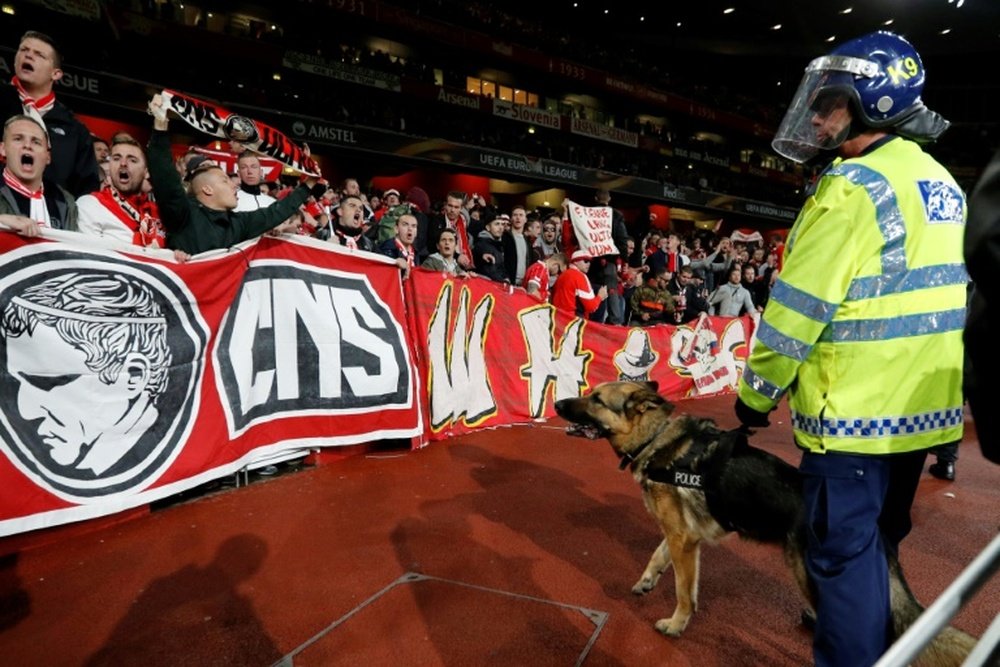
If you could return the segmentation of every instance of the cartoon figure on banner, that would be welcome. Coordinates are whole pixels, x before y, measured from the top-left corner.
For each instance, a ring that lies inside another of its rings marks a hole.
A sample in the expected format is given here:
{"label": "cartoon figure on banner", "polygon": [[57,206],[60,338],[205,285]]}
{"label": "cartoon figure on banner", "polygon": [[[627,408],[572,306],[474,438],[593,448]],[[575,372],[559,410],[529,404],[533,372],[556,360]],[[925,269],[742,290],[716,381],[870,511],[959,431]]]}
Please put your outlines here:
{"label": "cartoon figure on banner", "polygon": [[8,276],[2,280],[0,330],[3,340],[0,402],[4,403],[0,435],[13,460],[30,476],[64,494],[88,496],[105,495],[137,486],[172,459],[180,442],[176,431],[191,417],[194,389],[199,379],[195,373],[208,333],[193,331],[191,326],[175,331],[171,324],[196,319],[187,314],[178,316],[169,297],[137,272],[79,265],[73,268],[64,259],[58,271],[51,261],[47,272]]}
{"label": "cartoon figure on banner", "polygon": [[[735,388],[742,368],[745,363],[746,345],[742,319],[732,319],[724,329],[721,340],[711,328],[708,315],[702,314],[692,328],[687,326],[678,327],[671,339],[670,365],[682,375],[690,375],[694,382],[693,394],[698,395],[712,394],[728,388]],[[735,351],[744,348],[744,358],[738,358]]]}
{"label": "cartoon figure on banner", "polygon": [[653,350],[646,329],[634,328],[629,331],[624,347],[616,353],[613,360],[618,372],[618,381],[645,381],[649,380],[651,370],[660,355]]}

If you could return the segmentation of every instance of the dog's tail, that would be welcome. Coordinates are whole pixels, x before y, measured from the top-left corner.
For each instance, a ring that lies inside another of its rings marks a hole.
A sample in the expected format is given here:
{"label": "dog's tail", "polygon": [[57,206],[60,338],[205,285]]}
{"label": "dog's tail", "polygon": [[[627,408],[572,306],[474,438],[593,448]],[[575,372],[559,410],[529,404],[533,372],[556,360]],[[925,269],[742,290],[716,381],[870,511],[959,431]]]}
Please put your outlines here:
{"label": "dog's tail", "polygon": [[[949,626],[941,630],[931,643],[927,645],[913,664],[919,667],[960,667],[977,642],[973,636]],[[918,601],[907,583],[898,560],[893,555],[888,555],[888,561],[890,580],[890,599],[892,614],[894,638],[898,639],[917,619],[925,609]]]}

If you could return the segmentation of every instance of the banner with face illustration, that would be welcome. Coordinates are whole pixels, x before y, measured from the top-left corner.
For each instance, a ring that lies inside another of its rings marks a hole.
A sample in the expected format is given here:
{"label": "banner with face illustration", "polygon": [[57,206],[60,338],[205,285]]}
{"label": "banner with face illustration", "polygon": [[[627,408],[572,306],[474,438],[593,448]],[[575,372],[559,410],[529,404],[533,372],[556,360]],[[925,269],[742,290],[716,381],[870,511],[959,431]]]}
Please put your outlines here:
{"label": "banner with face illustration", "polygon": [[0,535],[94,517],[149,503],[235,471],[254,460],[285,449],[354,444],[387,438],[409,438],[421,433],[418,387],[407,331],[398,269],[392,262],[349,254],[325,243],[264,238],[226,253],[213,253],[182,265],[145,256],[47,240],[27,241],[9,232],[0,237]]}
{"label": "banner with face illustration", "polygon": [[675,401],[734,390],[754,334],[755,319],[704,317],[681,326],[619,327],[589,322],[543,304],[525,293],[481,278],[458,279],[416,268],[404,283],[395,264],[385,258],[307,239],[266,237],[178,264],[155,253],[110,250],[72,232],[53,233],[54,239],[29,240],[0,231],[0,536],[100,516],[150,503],[236,471],[254,461],[286,450],[365,443],[388,438],[416,438],[421,444],[476,430],[554,417],[554,401],[580,395],[604,380],[654,380],[665,397]]}

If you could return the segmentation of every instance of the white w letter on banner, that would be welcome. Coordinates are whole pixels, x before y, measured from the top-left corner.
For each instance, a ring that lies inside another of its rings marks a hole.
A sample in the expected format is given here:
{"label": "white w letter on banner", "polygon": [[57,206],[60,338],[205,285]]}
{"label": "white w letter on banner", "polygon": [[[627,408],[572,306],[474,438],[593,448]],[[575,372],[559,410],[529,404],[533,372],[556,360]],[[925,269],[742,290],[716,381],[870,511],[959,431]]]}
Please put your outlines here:
{"label": "white w letter on banner", "polygon": [[520,369],[521,376],[529,381],[529,408],[533,417],[539,417],[544,414],[546,393],[550,384],[555,381],[555,400],[580,397],[582,387],[586,387],[586,369],[594,353],[581,350],[582,336],[584,321],[578,318],[570,322],[558,346],[558,353],[553,349],[554,337],[552,318],[553,309],[549,306],[542,306],[520,313],[520,319],[523,333],[529,349],[529,362]]}
{"label": "white w letter on banner", "polygon": [[436,431],[461,418],[469,425],[476,425],[496,413],[496,404],[489,384],[484,355],[486,323],[492,312],[494,300],[492,295],[485,296],[475,308],[471,330],[468,326],[470,295],[469,289],[462,289],[453,327],[450,332],[452,283],[447,283],[441,291],[428,331],[430,379],[430,418],[432,429]]}

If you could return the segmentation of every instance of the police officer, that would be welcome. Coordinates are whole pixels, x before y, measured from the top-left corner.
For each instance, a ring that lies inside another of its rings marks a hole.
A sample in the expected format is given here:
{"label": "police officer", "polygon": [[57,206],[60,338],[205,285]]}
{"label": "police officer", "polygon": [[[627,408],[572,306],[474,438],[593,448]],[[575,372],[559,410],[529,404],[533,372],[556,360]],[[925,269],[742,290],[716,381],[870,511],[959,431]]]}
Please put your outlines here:
{"label": "police officer", "polygon": [[816,664],[858,667],[875,663],[891,642],[886,550],[895,550],[910,528],[909,512],[928,448],[962,438],[962,336],[967,278],[961,252],[967,203],[953,177],[920,147],[939,137],[949,124],[920,101],[926,73],[919,54],[907,40],[889,32],[876,32],[850,41],[810,63],[772,144],[776,152],[801,163],[829,151],[837,156],[801,210],[789,234],[782,271],[763,315],[756,341],[739,384],[736,415],[748,427],[768,426],[768,414],[787,391],[796,444],[804,451],[801,462],[806,526],[806,567],[818,596],[813,650]]}

